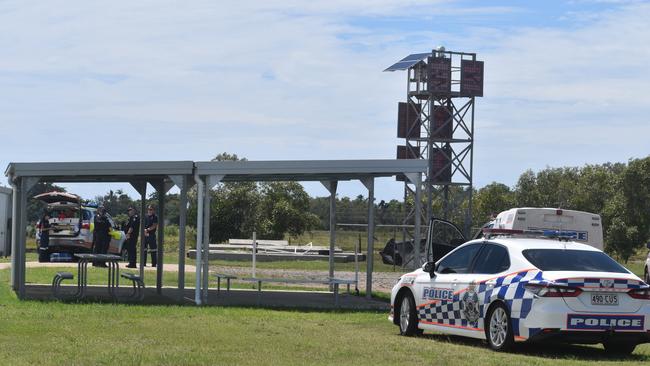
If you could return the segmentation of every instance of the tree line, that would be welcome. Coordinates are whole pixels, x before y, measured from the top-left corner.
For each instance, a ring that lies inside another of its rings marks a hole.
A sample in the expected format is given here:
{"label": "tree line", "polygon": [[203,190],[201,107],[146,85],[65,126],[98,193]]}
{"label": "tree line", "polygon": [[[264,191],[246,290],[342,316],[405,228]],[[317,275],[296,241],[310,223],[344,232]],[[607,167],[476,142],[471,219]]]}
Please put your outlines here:
{"label": "tree line", "polygon": [[[497,181],[473,191],[472,215],[474,226],[481,226],[500,212],[515,207],[552,207],[592,212],[602,215],[606,251],[626,261],[650,239],[650,157],[631,160],[627,163],[609,163],[576,167],[547,168],[537,172],[528,170],[521,174],[514,188]],[[217,185],[211,192],[211,217],[210,238],[211,242],[221,242],[231,238],[248,238],[255,230],[259,238],[280,239],[286,235],[296,236],[310,230],[329,230],[329,197],[310,197],[298,182],[228,182]],[[336,197],[337,223],[366,224],[368,199],[360,195],[354,198]],[[126,219],[125,213],[129,204],[139,208],[141,203],[118,190],[93,198],[97,202],[102,203],[118,222]],[[375,202],[375,224],[396,225],[402,224],[407,210],[403,202],[396,200]],[[165,217],[171,224],[179,221],[179,194],[168,194],[165,199]],[[28,219],[35,223],[45,207],[37,200],[28,200]],[[188,225],[196,225],[196,189],[191,189],[189,195]],[[448,219],[462,227],[467,202],[451,211]],[[64,191],[63,187],[39,182],[30,192],[30,196],[54,190]],[[461,188],[451,187],[450,200],[469,193]],[[224,153],[216,156],[214,160],[240,160],[237,156]],[[442,202],[434,200],[433,213],[441,212]],[[147,198],[155,205],[157,198],[155,192]]]}
{"label": "tree line", "polygon": [[529,169],[520,176],[514,188],[494,182],[476,191],[474,198],[473,217],[479,222],[487,221],[496,213],[512,207],[546,207],[570,209],[590,212],[600,214],[602,218],[606,251],[619,257],[625,262],[650,239],[650,157],[630,160],[627,164],[619,163],[609,163],[579,167],[547,168],[536,173]]}

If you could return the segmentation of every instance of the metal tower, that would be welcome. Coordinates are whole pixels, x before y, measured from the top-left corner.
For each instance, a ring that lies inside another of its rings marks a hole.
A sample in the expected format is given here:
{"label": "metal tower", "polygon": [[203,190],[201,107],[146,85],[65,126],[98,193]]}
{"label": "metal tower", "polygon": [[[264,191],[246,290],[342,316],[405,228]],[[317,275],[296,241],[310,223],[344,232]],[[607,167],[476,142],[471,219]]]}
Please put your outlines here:
{"label": "metal tower", "polygon": [[[405,219],[405,223],[412,222],[414,215],[419,214],[428,223],[432,217],[450,219],[452,214],[465,214],[454,219],[464,219],[463,230],[466,236],[470,233],[472,222],[471,212],[472,208],[474,125],[474,112],[475,98],[483,96],[483,61],[477,61],[475,53],[447,51],[442,46],[428,53],[411,54],[383,71],[407,70],[407,101],[398,103],[398,138],[405,138],[405,144],[397,146],[397,159],[423,159],[428,161],[428,170],[422,184],[427,199],[422,212],[414,212],[413,207]],[[415,190],[412,183],[402,178],[405,183],[405,203],[413,201]]]}

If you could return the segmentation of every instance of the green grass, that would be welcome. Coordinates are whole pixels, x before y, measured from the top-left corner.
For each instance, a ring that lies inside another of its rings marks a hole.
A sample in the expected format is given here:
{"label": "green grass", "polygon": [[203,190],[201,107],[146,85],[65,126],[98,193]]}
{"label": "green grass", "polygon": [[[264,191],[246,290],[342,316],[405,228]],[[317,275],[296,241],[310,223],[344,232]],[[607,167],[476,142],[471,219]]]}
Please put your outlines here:
{"label": "green grass", "polygon": [[215,365],[227,364],[244,365],[393,365],[400,364],[423,365],[437,364],[460,365],[556,365],[560,362],[569,365],[617,364],[634,365],[650,362],[650,345],[639,346],[633,356],[625,359],[609,358],[600,347],[566,346],[520,346],[512,353],[496,353],[489,350],[479,341],[436,335],[414,338],[400,337],[395,326],[386,321],[386,313],[366,312],[311,312],[237,308],[84,304],[31,301],[18,301],[7,286],[7,270],[0,273],[0,365],[92,365],[96,364]]}
{"label": "green grass", "polygon": [[627,268],[638,276],[642,279],[643,279],[644,269],[645,262],[637,261],[629,261],[628,263],[624,265]]}

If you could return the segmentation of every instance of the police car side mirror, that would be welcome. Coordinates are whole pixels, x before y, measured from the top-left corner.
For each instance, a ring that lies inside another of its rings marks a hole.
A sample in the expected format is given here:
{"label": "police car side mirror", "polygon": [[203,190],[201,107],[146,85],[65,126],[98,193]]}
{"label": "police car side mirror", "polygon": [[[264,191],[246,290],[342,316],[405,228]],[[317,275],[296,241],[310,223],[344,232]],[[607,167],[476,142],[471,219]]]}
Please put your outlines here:
{"label": "police car side mirror", "polygon": [[428,262],[423,265],[423,271],[429,273],[431,278],[435,277],[435,263],[433,262]]}

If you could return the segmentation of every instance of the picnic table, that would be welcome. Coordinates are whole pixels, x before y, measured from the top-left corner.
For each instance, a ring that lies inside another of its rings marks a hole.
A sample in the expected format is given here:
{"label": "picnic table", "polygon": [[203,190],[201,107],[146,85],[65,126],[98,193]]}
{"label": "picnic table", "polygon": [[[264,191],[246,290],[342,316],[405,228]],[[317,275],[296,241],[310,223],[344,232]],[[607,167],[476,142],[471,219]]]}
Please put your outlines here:
{"label": "picnic table", "polygon": [[115,300],[117,300],[116,290],[119,285],[119,266],[118,262],[122,259],[119,255],[103,254],[97,254],[83,253],[74,255],[79,259],[78,264],[78,293],[77,297],[84,298],[87,286],[87,269],[88,263],[97,262],[106,262],[108,269],[108,282],[107,286],[109,295]]}

